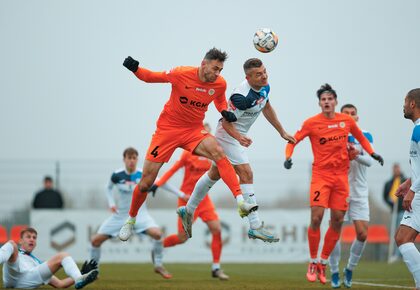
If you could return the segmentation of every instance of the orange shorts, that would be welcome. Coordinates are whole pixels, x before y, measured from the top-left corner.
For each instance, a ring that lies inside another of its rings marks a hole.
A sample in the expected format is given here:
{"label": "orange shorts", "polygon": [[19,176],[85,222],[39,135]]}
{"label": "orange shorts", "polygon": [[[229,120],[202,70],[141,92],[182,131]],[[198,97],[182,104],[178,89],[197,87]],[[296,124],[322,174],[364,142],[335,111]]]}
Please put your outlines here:
{"label": "orange shorts", "polygon": [[150,161],[157,162],[168,162],[170,159],[174,151],[178,148],[182,148],[188,151],[193,152],[193,151],[203,139],[210,135],[204,128],[203,126],[198,126],[194,128],[165,127],[158,127],[152,137],[150,145],[145,158]]}
{"label": "orange shorts", "polygon": [[312,177],[310,189],[310,206],[320,206],[325,208],[329,208],[339,210],[347,210],[348,208],[349,185],[348,180],[348,175],[345,173],[338,173],[338,174],[331,172],[324,171],[326,172],[313,172]]}
{"label": "orange shorts", "polygon": [[[206,196],[200,203],[195,211],[194,216],[194,223],[198,217],[204,222],[214,221],[215,220],[219,220],[215,207],[208,195],[206,195]],[[178,231],[180,232],[184,232],[183,228],[182,223],[180,218],[178,218]],[[185,200],[179,199],[178,204],[178,206],[182,206],[186,204]]]}

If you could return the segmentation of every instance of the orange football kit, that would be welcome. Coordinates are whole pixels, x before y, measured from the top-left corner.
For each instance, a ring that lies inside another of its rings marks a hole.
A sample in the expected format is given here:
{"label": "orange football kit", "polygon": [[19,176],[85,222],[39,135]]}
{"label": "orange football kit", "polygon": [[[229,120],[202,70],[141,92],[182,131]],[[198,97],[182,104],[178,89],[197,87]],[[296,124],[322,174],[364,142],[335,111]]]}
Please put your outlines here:
{"label": "orange football kit", "polygon": [[[226,87],[226,82],[220,74],[214,82],[202,82],[199,78],[199,69],[196,67],[178,67],[166,72],[153,72],[144,68],[139,67],[134,74],[141,80],[150,83],[171,83],[172,87],[171,94],[161,113],[157,122],[157,128],[153,136],[145,158],[150,161],[155,162],[168,162],[175,149],[179,147],[192,152],[209,133],[204,129],[203,122],[206,112],[210,103],[214,101],[216,107],[219,112],[227,109],[227,104],[225,95]],[[235,196],[242,194],[234,169],[226,157],[215,162],[223,180]],[[129,213],[130,217],[135,217],[141,205],[146,200],[147,192],[141,192],[137,185],[133,192],[132,202]]]}
{"label": "orange football kit", "polygon": [[[346,211],[348,207],[349,184],[348,183],[348,171],[350,163],[347,148],[347,139],[350,132],[359,142],[365,151],[372,155],[373,150],[369,142],[358,127],[355,121],[348,115],[340,113],[335,113],[335,117],[330,119],[320,113],[306,120],[303,124],[301,129],[295,134],[296,144],[288,144],[286,147],[286,159],[291,158],[295,146],[306,137],[310,138],[314,159],[312,167],[312,177],[310,189],[310,207],[317,206]],[[324,245],[321,254],[321,259],[327,260],[339,239],[340,233],[335,231],[330,225],[324,237]],[[310,255],[313,260],[317,258],[320,239],[320,229],[315,230],[308,226],[308,238]]]}
{"label": "orange football kit", "polygon": [[287,143],[286,150],[286,159],[291,158],[295,146],[306,137],[310,138],[314,158],[312,168],[312,178],[310,190],[310,205],[340,210],[347,210],[348,206],[347,198],[349,193],[348,176],[348,171],[350,163],[347,148],[347,138],[350,133],[358,140],[367,153],[372,154],[373,150],[369,142],[365,137],[355,122],[350,116],[340,113],[335,113],[335,118],[329,119],[321,113],[306,120],[303,124],[301,129],[295,134],[296,144]]}

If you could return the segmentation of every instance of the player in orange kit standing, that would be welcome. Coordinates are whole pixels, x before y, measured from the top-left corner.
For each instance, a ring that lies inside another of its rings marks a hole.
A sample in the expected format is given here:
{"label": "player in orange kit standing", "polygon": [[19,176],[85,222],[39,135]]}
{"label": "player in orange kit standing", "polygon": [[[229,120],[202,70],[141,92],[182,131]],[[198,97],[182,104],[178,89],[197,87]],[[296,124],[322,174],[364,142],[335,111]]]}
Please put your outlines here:
{"label": "player in orange kit standing", "polygon": [[[236,199],[239,208],[248,214],[258,208],[258,204],[245,202],[234,169],[214,137],[204,130],[203,123],[204,117],[210,103],[214,101],[217,109],[226,121],[232,122],[236,121],[235,115],[227,110],[227,104],[225,95],[226,87],[226,82],[220,74],[227,56],[225,52],[213,48],[207,52],[199,67],[178,67],[166,72],[153,72],[139,66],[139,62],[130,57],[126,58],[123,64],[126,68],[133,72],[138,79],[150,83],[171,83],[172,88],[170,97],[163,109],[157,122],[157,127],[146,154],[145,159],[142,178],[133,191],[131,206],[129,212],[129,217],[124,225],[120,230],[119,237],[122,241],[128,240],[132,233],[138,211],[146,199],[148,191],[153,184],[162,165],[168,161],[176,148],[182,148],[195,154],[213,160],[216,164],[223,180],[232,192]],[[187,212],[177,214],[188,216]]]}
{"label": "player in orange kit standing", "polygon": [[[306,276],[308,281],[313,282],[318,278],[323,285],[327,282],[325,274],[328,258],[339,238],[345,213],[348,208],[349,185],[348,181],[349,159],[347,139],[349,132],[357,139],[364,149],[374,159],[383,165],[383,158],[374,152],[369,142],[358,127],[355,121],[348,115],[334,112],[337,104],[337,94],[329,84],[325,84],[316,92],[322,112],[306,120],[299,131],[295,134],[296,144],[287,144],[286,149],[286,160],[283,165],[289,170],[292,166],[292,155],[295,146],[306,137],[310,138],[314,159],[312,166],[312,179],[310,189],[311,222],[308,231],[309,250],[311,258]],[[325,208],[331,208],[331,220],[330,225],[325,235],[320,261],[318,261],[318,251],[320,239],[320,228]]]}
{"label": "player in orange kit standing", "polygon": [[[208,171],[212,165],[212,161],[206,158],[194,155],[190,152],[184,151],[180,159],[152,186],[151,191],[155,192],[160,187],[173,192],[175,194],[179,195],[179,191],[172,191],[171,188],[167,188],[167,182],[179,169],[184,168],[184,175],[182,184],[180,189],[184,196],[178,198],[178,207],[185,206],[189,197],[193,191],[196,183],[204,173]],[[220,266],[220,260],[222,249],[221,224],[214,205],[208,194],[200,203],[197,209],[194,213],[193,221],[199,217],[207,226],[212,235],[211,249],[213,258],[212,271],[212,277],[222,280],[227,280],[230,278],[223,271]],[[171,247],[185,242],[187,237],[182,225],[182,221],[178,217],[178,233],[167,236],[163,242],[164,247]],[[205,131],[211,132],[208,124],[204,124]]]}

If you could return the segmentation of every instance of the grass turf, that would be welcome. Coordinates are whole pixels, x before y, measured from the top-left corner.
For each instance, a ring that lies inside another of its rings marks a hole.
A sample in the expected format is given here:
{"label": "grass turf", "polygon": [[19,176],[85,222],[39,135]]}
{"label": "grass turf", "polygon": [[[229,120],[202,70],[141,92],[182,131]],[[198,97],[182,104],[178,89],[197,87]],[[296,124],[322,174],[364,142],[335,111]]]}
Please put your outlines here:
{"label": "grass turf", "polygon": [[[259,289],[263,290],[276,289],[331,289],[329,282],[324,286],[318,282],[312,283],[307,282],[305,276],[307,264],[227,264],[223,265],[224,272],[230,276],[230,281],[220,281],[211,277],[210,265],[204,264],[167,264],[166,268],[174,275],[172,279],[166,280],[155,274],[150,264],[101,264],[99,279],[84,289],[118,290],[127,289],[242,289]],[[355,283],[351,289],[410,289],[414,288],[414,282],[404,263],[397,263],[390,265],[383,263],[362,262],[356,269],[353,278]],[[361,285],[356,282],[391,285],[389,287]],[[61,270],[57,276],[65,278],[65,273]],[[406,286],[396,288],[391,286]],[[42,286],[46,289],[51,286]]]}

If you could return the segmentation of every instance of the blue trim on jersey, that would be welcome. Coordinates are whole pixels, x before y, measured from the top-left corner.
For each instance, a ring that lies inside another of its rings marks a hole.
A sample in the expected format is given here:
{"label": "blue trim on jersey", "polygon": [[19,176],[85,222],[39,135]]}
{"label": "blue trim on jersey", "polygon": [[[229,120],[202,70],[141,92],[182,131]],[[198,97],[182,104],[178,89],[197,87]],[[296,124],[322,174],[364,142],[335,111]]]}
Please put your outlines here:
{"label": "blue trim on jersey", "polygon": [[32,254],[32,253],[25,252],[24,250],[20,249],[19,248],[19,252],[25,255],[27,255],[31,257],[33,259],[39,264],[42,264],[43,262]]}
{"label": "blue trim on jersey", "polygon": [[412,135],[411,140],[417,143],[420,141],[420,125],[416,125],[413,130],[413,131]]}
{"label": "blue trim on jersey", "polygon": [[[367,138],[370,143],[373,143],[373,139],[372,135],[368,132],[363,132],[363,135]],[[349,135],[348,137],[348,141],[349,143],[353,143],[357,144],[359,143],[353,135]]]}
{"label": "blue trim on jersey", "polygon": [[142,173],[141,171],[137,171],[129,175],[125,170],[121,170],[123,171],[115,172],[113,173],[111,177],[111,181],[115,184],[120,183],[125,183],[126,181],[135,182],[142,177]]}
{"label": "blue trim on jersey", "polygon": [[259,103],[258,101],[262,98],[269,100],[268,99],[268,95],[270,91],[270,86],[268,85],[263,87],[262,87],[260,91],[258,92],[254,91],[251,87],[248,92],[246,96],[243,95],[239,93],[235,93],[231,95],[230,100],[234,106],[240,110],[245,110],[253,107]]}

